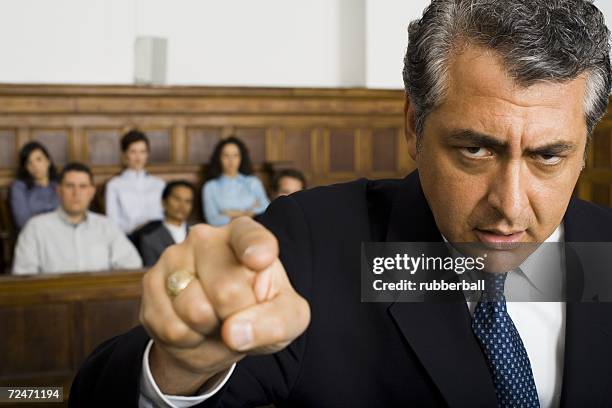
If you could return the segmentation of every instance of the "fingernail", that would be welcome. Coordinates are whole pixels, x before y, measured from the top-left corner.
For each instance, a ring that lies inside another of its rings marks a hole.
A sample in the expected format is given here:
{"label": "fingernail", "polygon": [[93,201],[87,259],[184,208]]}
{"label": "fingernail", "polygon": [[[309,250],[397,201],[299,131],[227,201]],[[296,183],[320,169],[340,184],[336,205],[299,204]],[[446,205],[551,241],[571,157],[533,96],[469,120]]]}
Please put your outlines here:
{"label": "fingernail", "polygon": [[259,245],[251,245],[244,250],[243,256],[257,256],[261,254],[265,253],[266,249],[265,246]]}
{"label": "fingernail", "polygon": [[238,321],[233,324],[230,331],[230,337],[234,346],[238,350],[248,349],[253,340],[253,328],[251,322],[247,321]]}

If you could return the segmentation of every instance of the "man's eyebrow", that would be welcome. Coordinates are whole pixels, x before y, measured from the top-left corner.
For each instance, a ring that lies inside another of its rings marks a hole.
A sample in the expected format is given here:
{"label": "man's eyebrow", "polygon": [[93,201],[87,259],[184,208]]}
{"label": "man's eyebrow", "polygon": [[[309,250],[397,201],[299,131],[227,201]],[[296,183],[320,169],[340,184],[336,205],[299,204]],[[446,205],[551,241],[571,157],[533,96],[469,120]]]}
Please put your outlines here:
{"label": "man's eyebrow", "polygon": [[466,143],[481,147],[503,149],[507,147],[507,143],[494,137],[490,135],[480,133],[467,129],[459,129],[461,130],[456,130],[444,137],[448,142]]}
{"label": "man's eyebrow", "polygon": [[[444,137],[447,141],[472,144],[475,146],[488,148],[503,149],[508,147],[507,143],[492,136],[467,129],[459,129]],[[526,154],[539,154],[554,155],[571,152],[577,149],[577,145],[575,143],[566,141],[556,141],[544,145],[525,149]]]}
{"label": "man's eyebrow", "polygon": [[526,152],[530,154],[535,154],[556,155],[564,153],[568,153],[576,150],[578,146],[574,143],[563,141],[559,141],[555,142],[541,146],[526,149]]}

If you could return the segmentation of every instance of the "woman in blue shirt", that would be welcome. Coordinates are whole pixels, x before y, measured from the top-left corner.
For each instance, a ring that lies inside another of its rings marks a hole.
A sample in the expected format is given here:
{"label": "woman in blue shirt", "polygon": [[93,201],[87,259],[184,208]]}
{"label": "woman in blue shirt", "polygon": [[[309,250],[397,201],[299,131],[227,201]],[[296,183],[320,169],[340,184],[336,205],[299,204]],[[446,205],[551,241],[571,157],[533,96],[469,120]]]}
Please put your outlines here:
{"label": "woman in blue shirt", "polygon": [[227,224],[233,219],[242,216],[252,216],[263,213],[269,204],[269,200],[261,182],[257,177],[252,175],[253,171],[247,148],[241,140],[235,137],[228,137],[216,145],[210,160],[207,172],[207,179],[202,192],[203,211],[207,222],[212,226],[221,226]]}
{"label": "woman in blue shirt", "polygon": [[10,203],[13,219],[17,230],[21,230],[28,220],[35,215],[55,210],[59,204],[56,191],[57,179],[57,172],[50,155],[45,146],[38,142],[32,141],[23,146],[19,154],[19,168],[17,172],[17,180],[12,183],[10,189]]}

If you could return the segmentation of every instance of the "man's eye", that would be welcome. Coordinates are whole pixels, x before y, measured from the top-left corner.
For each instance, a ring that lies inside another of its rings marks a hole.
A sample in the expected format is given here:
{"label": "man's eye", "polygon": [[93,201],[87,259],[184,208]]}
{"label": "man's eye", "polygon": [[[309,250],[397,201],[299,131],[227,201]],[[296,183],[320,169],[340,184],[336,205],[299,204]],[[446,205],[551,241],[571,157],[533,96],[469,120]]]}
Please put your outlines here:
{"label": "man's eye", "polygon": [[550,154],[538,154],[537,156],[536,154],[536,159],[543,164],[552,166],[557,164],[561,162],[562,158],[562,157],[556,155]]}
{"label": "man's eye", "polygon": [[464,155],[469,158],[476,158],[476,159],[489,157],[492,156],[492,152],[489,150],[485,148],[481,147],[463,147],[459,149],[463,155]]}

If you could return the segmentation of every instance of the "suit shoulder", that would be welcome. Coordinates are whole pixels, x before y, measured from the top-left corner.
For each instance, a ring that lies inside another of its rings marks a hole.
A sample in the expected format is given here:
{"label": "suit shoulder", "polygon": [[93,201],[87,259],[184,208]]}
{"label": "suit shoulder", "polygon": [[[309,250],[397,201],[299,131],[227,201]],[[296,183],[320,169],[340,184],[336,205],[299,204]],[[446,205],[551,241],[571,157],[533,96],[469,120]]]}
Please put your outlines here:
{"label": "suit shoulder", "polygon": [[565,219],[566,234],[572,235],[572,240],[589,242],[598,241],[605,242],[612,241],[612,209],[578,199],[572,199],[568,208]]}
{"label": "suit shoulder", "polygon": [[356,204],[355,200],[365,203],[370,197],[374,197],[378,200],[387,201],[393,200],[402,183],[402,179],[371,180],[363,178],[357,180],[325,186],[317,187],[299,192],[290,196],[302,205],[313,205],[317,207],[343,207],[345,210],[347,205],[352,206]]}

